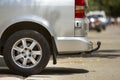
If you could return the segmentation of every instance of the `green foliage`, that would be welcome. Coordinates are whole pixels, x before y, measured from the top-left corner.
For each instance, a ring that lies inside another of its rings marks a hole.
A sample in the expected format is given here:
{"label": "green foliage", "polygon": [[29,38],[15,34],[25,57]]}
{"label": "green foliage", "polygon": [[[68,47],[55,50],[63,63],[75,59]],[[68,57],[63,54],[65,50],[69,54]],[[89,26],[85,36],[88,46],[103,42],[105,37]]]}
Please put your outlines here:
{"label": "green foliage", "polygon": [[109,16],[116,17],[120,16],[120,0],[88,0],[89,6],[88,10],[90,11],[91,10],[104,10]]}

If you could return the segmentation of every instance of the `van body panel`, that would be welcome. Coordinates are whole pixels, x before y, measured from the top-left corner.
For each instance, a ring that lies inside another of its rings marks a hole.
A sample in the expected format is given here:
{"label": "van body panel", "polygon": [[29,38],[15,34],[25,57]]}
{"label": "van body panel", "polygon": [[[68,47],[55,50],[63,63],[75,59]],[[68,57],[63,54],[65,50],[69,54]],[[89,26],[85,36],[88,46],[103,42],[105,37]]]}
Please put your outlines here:
{"label": "van body panel", "polygon": [[[0,37],[1,37],[5,30],[10,26],[16,23],[27,21],[28,21],[40,24],[41,25],[47,29],[50,33],[52,37],[54,37],[58,52],[75,52],[87,51],[92,50],[88,47],[92,44],[88,44],[91,42],[86,38],[87,36],[87,22],[86,18],[76,19],[75,18],[75,0],[0,0]],[[73,48],[68,46],[77,46]],[[78,26],[75,25],[78,24]]]}

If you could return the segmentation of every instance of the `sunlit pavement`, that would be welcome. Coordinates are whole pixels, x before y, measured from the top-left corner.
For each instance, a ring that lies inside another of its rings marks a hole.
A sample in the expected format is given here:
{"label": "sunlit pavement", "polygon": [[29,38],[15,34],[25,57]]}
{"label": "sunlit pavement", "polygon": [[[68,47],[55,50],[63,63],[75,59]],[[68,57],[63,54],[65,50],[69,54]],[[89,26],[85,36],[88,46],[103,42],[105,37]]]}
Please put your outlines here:
{"label": "sunlit pavement", "polygon": [[58,63],[57,65],[53,65],[51,59],[46,69],[41,73],[34,75],[32,75],[27,77],[23,77],[18,75],[14,75],[6,66],[2,57],[0,57],[0,80],[119,80],[120,78],[120,42],[120,27],[114,26],[110,26],[106,28],[108,29],[107,30],[100,33],[95,32],[90,32],[88,36],[89,36],[90,40],[94,42],[94,45],[96,41],[101,41],[102,43],[101,49],[97,52],[91,55],[79,54],[72,54],[58,55]]}

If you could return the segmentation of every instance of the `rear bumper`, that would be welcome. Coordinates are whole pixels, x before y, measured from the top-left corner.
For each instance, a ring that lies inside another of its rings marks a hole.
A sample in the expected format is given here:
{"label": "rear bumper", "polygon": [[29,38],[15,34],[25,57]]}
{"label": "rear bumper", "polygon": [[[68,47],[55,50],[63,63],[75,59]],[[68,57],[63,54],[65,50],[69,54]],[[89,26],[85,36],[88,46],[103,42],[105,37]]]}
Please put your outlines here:
{"label": "rear bumper", "polygon": [[62,53],[69,52],[67,53],[80,52],[85,52],[93,50],[93,44],[89,41],[88,40],[86,37],[59,37],[54,41],[56,41],[58,52]]}

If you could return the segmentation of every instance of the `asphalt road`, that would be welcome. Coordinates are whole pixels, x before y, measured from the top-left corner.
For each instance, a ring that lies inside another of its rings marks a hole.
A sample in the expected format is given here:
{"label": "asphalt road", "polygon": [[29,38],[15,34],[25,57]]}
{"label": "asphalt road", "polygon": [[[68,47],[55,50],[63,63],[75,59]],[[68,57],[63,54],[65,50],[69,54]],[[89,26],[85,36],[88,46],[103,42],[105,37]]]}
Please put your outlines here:
{"label": "asphalt road", "polygon": [[15,75],[11,72],[9,70],[6,66],[2,57],[0,57],[0,80],[120,80],[120,44],[120,27],[116,26],[110,26],[106,28],[108,29],[107,30],[100,33],[94,32],[90,32],[88,36],[89,36],[89,39],[95,43],[96,41],[100,41],[102,42],[102,46],[101,46],[100,50],[91,55],[79,54],[74,54],[58,55],[58,63],[57,65],[53,65],[51,59],[46,69],[41,73],[34,75],[32,75],[28,77],[24,77],[17,75]]}

